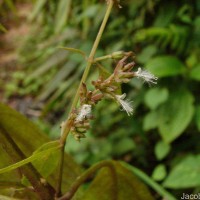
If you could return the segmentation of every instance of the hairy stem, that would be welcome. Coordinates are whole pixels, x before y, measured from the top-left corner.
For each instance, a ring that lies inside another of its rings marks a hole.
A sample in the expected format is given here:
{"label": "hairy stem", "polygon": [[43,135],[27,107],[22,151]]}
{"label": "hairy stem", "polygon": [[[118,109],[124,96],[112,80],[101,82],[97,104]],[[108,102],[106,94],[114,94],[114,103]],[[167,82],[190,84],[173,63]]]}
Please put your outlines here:
{"label": "hairy stem", "polygon": [[68,200],[72,199],[72,198],[80,186],[98,170],[104,167],[106,167],[110,170],[112,177],[114,186],[116,190],[115,195],[114,194],[113,199],[116,199],[117,193],[117,178],[115,169],[113,165],[112,161],[103,161],[93,166],[87,170],[79,177],[76,180],[72,185],[70,189],[69,189],[67,193],[60,198],[57,199],[60,200]]}
{"label": "hairy stem", "polygon": [[[78,103],[80,90],[82,83],[86,81],[88,75],[94,59],[95,54],[101,38],[107,22],[113,6],[114,2],[111,0],[108,5],[105,15],[103,20],[96,38],[94,43],[87,61],[87,64],[82,77],[78,88],[74,98],[73,101],[69,114],[70,117],[70,114],[76,106],[77,104]],[[57,188],[57,193],[56,197],[59,197],[61,194],[62,175],[63,170],[64,156],[64,152],[66,139],[68,135],[71,128],[71,126],[69,120],[67,120],[62,124],[61,131],[61,135],[60,142],[62,146],[61,151],[61,155],[60,166],[58,183]]]}

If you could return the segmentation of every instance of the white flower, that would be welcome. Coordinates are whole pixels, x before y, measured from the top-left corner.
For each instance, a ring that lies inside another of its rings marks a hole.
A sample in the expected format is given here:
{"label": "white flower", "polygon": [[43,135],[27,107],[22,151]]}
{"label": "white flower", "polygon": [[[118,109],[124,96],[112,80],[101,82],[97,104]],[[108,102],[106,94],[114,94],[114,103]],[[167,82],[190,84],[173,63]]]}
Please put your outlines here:
{"label": "white flower", "polygon": [[157,82],[156,82],[158,78],[151,73],[145,70],[143,70],[140,68],[139,67],[136,73],[135,71],[135,75],[139,78],[141,78],[145,81],[150,84],[153,83],[153,84],[157,84]]}
{"label": "white flower", "polygon": [[78,114],[76,118],[76,121],[80,122],[78,121],[83,121],[86,117],[90,116],[91,112],[91,105],[85,104],[83,105],[82,105]]}
{"label": "white flower", "polygon": [[125,100],[126,94],[125,93],[121,95],[115,95],[117,102],[122,106],[123,110],[125,110],[127,112],[128,116],[132,115],[134,110],[133,109],[130,104],[132,102]]}

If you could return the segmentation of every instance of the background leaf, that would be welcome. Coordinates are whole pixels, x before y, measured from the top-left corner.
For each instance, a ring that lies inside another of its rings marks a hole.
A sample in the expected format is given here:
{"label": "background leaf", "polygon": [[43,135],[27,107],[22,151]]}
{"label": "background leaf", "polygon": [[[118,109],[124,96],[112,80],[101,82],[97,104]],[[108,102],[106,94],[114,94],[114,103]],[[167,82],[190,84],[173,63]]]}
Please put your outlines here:
{"label": "background leaf", "polygon": [[160,160],[161,160],[166,157],[166,156],[169,152],[171,148],[170,145],[162,141],[160,141],[156,144],[155,149],[155,154],[157,159]]}
{"label": "background leaf", "polygon": [[165,88],[153,88],[149,90],[148,90],[145,96],[145,102],[147,106],[151,109],[155,109],[156,108],[161,104],[167,100],[168,96],[168,90]]}
{"label": "background leaf", "polygon": [[179,135],[181,135],[190,122],[192,118],[194,110],[193,103],[193,98],[191,94],[186,90],[179,89],[178,91],[171,93],[171,94],[168,101],[163,105],[162,106],[159,112],[159,123],[158,128],[159,126],[159,132],[161,135],[164,141],[169,143],[176,139]]}
{"label": "background leaf", "polygon": [[154,180],[159,181],[163,180],[167,174],[165,166],[166,165],[160,164],[158,165],[157,165],[153,172],[152,177]]}
{"label": "background leaf", "polygon": [[191,70],[190,74],[190,78],[195,80],[200,81],[200,65],[197,66]]}
{"label": "background leaf", "polygon": [[200,106],[197,106],[196,109],[195,113],[195,117],[196,125],[199,132],[200,130]]}
{"label": "background leaf", "polygon": [[37,1],[33,11],[30,15],[29,17],[29,21],[30,19],[31,21],[35,19],[37,15],[41,12],[41,10],[47,1],[48,0],[39,0],[41,1]]}
{"label": "background leaf", "polygon": [[191,155],[182,160],[181,162],[174,167],[165,181],[164,184],[165,187],[176,189],[200,186],[200,175],[199,171],[200,167],[200,155],[195,155],[197,156]]}
{"label": "background leaf", "polygon": [[56,13],[55,26],[56,24],[55,29],[55,33],[59,33],[65,25],[67,23],[69,15],[71,4],[71,0],[60,0],[58,3],[58,9]]}
{"label": "background leaf", "polygon": [[148,130],[156,128],[158,125],[158,119],[157,121],[158,117],[158,113],[154,111],[149,112],[147,115],[145,115],[143,122],[143,129],[144,131],[148,131]]}
{"label": "background leaf", "polygon": [[146,67],[150,72],[159,77],[175,76],[176,75],[180,74],[184,72],[184,66],[183,64],[177,57],[173,56],[158,56],[154,58],[153,58],[147,62]]}
{"label": "background leaf", "polygon": [[111,174],[110,170],[106,168],[99,171],[98,174],[87,190],[85,192],[83,198],[82,196],[82,200],[110,200],[115,199],[122,200],[126,199],[137,200],[139,199],[144,200],[149,199],[147,200],[152,200],[154,199],[149,192],[145,185],[132,173],[127,169],[117,162],[113,162],[116,173],[117,179],[117,183],[113,183],[112,175]]}

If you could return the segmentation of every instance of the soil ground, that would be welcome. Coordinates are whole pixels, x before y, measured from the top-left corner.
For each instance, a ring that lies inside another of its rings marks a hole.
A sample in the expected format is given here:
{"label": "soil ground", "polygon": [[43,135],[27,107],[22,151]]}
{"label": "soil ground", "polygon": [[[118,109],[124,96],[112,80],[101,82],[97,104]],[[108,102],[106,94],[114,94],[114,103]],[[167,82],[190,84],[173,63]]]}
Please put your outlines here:
{"label": "soil ground", "polygon": [[29,22],[28,24],[28,22],[27,18],[32,8],[32,4],[30,3],[19,3],[15,5],[16,7],[16,13],[13,12],[8,10],[7,13],[2,16],[0,15],[1,24],[6,28],[7,32],[4,33],[0,32],[0,101],[8,104],[12,107],[16,109],[18,105],[19,100],[17,96],[13,96],[10,98],[6,98],[5,95],[5,85],[11,81],[12,73],[17,71],[21,69],[21,67],[19,61],[18,53],[18,49],[29,32],[31,27]]}

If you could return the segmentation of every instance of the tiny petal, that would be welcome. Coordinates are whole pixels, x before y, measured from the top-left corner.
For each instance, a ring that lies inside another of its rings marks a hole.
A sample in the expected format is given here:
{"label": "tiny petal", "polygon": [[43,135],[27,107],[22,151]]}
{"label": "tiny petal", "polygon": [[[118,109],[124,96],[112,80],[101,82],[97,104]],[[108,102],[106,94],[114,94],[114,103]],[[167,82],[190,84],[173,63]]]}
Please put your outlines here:
{"label": "tiny petal", "polygon": [[122,106],[123,110],[125,110],[127,112],[128,116],[132,115],[134,110],[133,109],[131,105],[129,104],[132,102],[130,102],[126,100],[125,101],[126,94],[125,93],[121,95],[115,95],[117,102]]}
{"label": "tiny petal", "polygon": [[140,68],[139,67],[136,73],[135,71],[135,76],[138,76],[136,77],[141,78],[145,81],[150,84],[153,83],[153,84],[157,84],[157,80],[158,78],[151,73],[145,70],[143,70]]}
{"label": "tiny petal", "polygon": [[77,117],[76,118],[77,123],[78,122],[82,121],[89,116],[90,116],[91,112],[91,105],[85,104],[83,105],[82,105],[79,112]]}

